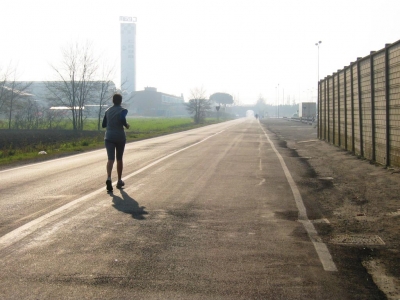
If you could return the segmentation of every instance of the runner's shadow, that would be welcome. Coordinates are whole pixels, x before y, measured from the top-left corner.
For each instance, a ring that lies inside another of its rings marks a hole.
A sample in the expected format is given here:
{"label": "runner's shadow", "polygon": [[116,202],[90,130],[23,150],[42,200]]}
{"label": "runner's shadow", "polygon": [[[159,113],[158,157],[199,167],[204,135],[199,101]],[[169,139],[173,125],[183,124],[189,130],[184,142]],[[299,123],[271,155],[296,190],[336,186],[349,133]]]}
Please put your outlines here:
{"label": "runner's shadow", "polygon": [[132,216],[132,218],[139,220],[144,220],[146,216],[143,216],[149,213],[145,211],[145,207],[139,205],[137,201],[129,196],[123,189],[119,189],[121,193],[122,197],[122,199],[119,195],[111,194],[113,198],[112,200],[113,202],[113,207],[118,210],[125,213],[133,215]]}

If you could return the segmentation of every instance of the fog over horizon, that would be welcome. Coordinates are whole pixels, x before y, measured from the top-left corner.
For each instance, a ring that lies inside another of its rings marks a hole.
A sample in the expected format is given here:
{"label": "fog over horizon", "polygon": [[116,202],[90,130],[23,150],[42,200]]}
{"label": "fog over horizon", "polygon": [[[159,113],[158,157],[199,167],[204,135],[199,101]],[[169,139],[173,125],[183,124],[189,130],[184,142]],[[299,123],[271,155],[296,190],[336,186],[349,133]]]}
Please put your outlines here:
{"label": "fog over horizon", "polygon": [[[114,67],[113,81],[120,86],[120,16],[136,16],[136,90],[142,90],[146,87],[155,87],[158,91],[177,96],[184,95],[185,100],[189,99],[191,90],[202,87],[208,95],[218,92],[230,93],[239,103],[254,104],[262,96],[268,104],[275,105],[278,98],[283,102],[316,101],[318,73],[320,80],[355,61],[359,57],[364,57],[399,39],[400,20],[397,15],[400,7],[400,2],[395,0],[371,1],[324,1],[310,0],[264,1],[260,0],[248,1],[209,0],[199,1],[168,0],[140,1],[117,0],[112,3],[105,3],[92,0],[82,1],[40,1],[17,0],[4,2],[0,14],[0,29],[3,41],[0,62],[0,73],[10,65],[18,70],[17,80],[36,81],[54,80],[56,75],[49,65],[58,65],[62,59],[62,48],[74,43],[84,43],[88,41],[92,44],[95,56],[101,57],[100,63]],[[314,45],[320,41],[319,47]]]}

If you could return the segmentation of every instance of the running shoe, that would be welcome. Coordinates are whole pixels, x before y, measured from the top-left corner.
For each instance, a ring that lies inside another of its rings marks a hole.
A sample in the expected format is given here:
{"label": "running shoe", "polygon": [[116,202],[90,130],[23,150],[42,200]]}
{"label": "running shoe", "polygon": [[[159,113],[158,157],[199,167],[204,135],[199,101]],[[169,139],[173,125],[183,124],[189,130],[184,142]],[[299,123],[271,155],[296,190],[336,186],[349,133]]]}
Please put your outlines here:
{"label": "running shoe", "polygon": [[122,180],[118,180],[118,182],[116,186],[118,188],[122,188],[125,184]]}
{"label": "running shoe", "polygon": [[106,182],[106,188],[108,192],[112,192],[113,190],[112,184],[111,180],[107,179]]}

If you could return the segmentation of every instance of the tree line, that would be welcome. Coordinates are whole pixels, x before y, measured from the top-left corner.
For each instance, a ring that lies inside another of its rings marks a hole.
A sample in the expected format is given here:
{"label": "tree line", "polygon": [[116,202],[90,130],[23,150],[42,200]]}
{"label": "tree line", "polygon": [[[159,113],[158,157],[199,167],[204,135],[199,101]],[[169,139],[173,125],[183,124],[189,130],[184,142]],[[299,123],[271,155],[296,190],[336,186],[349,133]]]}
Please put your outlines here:
{"label": "tree line", "polygon": [[[99,57],[95,56],[90,41],[83,44],[77,43],[66,46],[62,50],[62,59],[60,63],[50,65],[56,80],[43,82],[46,88],[46,105],[41,104],[30,92],[33,82],[18,81],[17,68],[10,66],[5,69],[0,69],[0,113],[7,124],[1,126],[11,129],[26,129],[53,128],[66,118],[70,121],[73,129],[78,131],[83,130],[84,122],[88,115],[84,105],[92,104],[96,109],[97,124],[99,131],[101,126],[101,119],[108,102],[112,96],[117,91],[112,80],[114,69],[101,62]],[[67,110],[52,110],[49,106],[64,106]]]}
{"label": "tree line", "polygon": [[[3,120],[0,127],[11,129],[48,129],[57,128],[61,122],[67,118],[75,131],[80,131],[84,129],[84,121],[89,115],[85,107],[89,104],[95,107],[98,131],[100,130],[102,117],[109,101],[114,93],[123,91],[116,89],[112,80],[114,69],[101,62],[99,57],[95,56],[90,41],[83,44],[79,43],[70,44],[61,49],[62,58],[59,64],[50,64],[55,80],[42,82],[46,87],[45,105],[36,99],[31,93],[32,82],[18,81],[17,67],[9,67],[5,69],[0,69],[0,114]],[[225,93],[215,93],[207,99],[203,88],[191,90],[191,98],[186,105],[187,110],[193,117],[195,123],[202,123],[213,109],[212,105],[216,104],[217,115],[221,107],[226,108],[226,106],[234,103],[233,97]],[[65,107],[64,110],[50,109],[51,106]],[[132,95],[124,95],[124,102],[129,99]]]}
{"label": "tree line", "polygon": [[203,123],[205,119],[210,113],[213,109],[212,104],[216,104],[215,108],[218,116],[220,110],[222,106],[226,109],[226,106],[234,103],[233,97],[229,94],[225,93],[213,93],[207,100],[205,90],[202,88],[197,88],[191,91],[191,98],[186,105],[188,111],[190,115],[192,115],[193,119],[196,124]]}

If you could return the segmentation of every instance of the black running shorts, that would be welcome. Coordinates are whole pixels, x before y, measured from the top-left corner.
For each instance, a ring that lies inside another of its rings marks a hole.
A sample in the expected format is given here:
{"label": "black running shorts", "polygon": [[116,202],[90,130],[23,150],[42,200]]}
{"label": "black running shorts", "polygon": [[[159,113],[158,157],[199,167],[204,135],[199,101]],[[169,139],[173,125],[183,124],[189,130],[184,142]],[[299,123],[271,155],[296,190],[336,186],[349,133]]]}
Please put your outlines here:
{"label": "black running shorts", "polygon": [[107,152],[108,160],[112,160],[114,161],[116,156],[117,161],[122,160],[123,155],[126,141],[124,140],[125,141],[114,142],[116,141],[105,140],[105,145]]}

